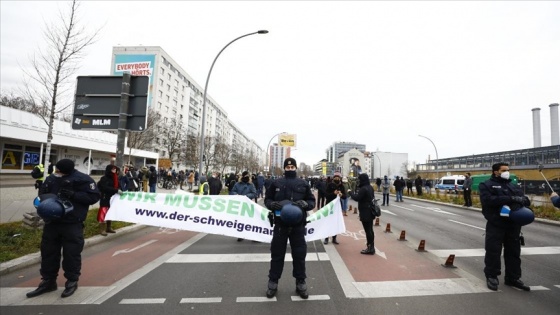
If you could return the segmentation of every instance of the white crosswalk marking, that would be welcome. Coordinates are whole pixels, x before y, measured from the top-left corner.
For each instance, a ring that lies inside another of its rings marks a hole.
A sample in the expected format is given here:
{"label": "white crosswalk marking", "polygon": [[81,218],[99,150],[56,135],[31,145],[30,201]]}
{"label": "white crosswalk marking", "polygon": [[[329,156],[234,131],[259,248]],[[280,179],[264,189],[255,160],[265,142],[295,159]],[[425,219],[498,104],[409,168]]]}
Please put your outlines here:
{"label": "white crosswalk marking", "polygon": [[164,298],[148,298],[144,299],[124,299],[119,302],[119,304],[162,304],[164,303],[166,299]]}

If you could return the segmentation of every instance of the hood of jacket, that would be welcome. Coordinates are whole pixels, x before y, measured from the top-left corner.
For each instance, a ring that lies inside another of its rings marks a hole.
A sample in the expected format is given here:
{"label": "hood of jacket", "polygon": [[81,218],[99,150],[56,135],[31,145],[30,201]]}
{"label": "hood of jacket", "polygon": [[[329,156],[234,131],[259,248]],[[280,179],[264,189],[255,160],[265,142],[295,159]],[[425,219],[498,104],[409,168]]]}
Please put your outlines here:
{"label": "hood of jacket", "polygon": [[360,186],[370,185],[370,181],[369,176],[365,173],[363,173],[358,176],[359,186],[362,187]]}
{"label": "hood of jacket", "polygon": [[114,165],[107,165],[105,171],[105,176],[111,177],[112,179],[112,174],[111,170],[114,168],[118,169],[119,168]]}

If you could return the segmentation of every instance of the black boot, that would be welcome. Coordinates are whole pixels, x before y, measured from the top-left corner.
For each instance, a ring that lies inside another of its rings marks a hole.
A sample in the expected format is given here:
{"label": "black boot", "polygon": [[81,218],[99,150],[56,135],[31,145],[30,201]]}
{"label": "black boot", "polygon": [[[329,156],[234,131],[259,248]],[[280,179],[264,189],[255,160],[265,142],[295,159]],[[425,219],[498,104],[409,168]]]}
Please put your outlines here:
{"label": "black boot", "polygon": [[373,245],[368,244],[366,249],[365,249],[360,252],[361,254],[370,255],[374,255],[375,253],[375,249]]}
{"label": "black boot", "polygon": [[498,278],[494,277],[487,277],[487,285],[488,289],[495,291],[499,290],[498,289],[499,282]]}
{"label": "black boot", "polygon": [[62,292],[61,297],[63,298],[68,297],[74,294],[78,287],[78,281],[66,281],[65,286],[65,290]]}
{"label": "black boot", "polygon": [[337,244],[338,246],[339,242],[337,240],[337,236],[333,236],[332,241],[333,244]]}
{"label": "black boot", "polygon": [[43,294],[49,292],[56,291],[57,289],[57,285],[56,280],[49,280],[43,279],[39,285],[38,288],[33,291],[27,293],[26,296],[29,298],[35,297]]}
{"label": "black boot", "polygon": [[328,238],[329,237],[325,238],[324,243],[325,245],[328,244]]}
{"label": "black boot", "polygon": [[112,221],[106,221],[107,226],[106,228],[106,232],[109,233],[116,233],[116,231],[111,228],[111,225]]}
{"label": "black boot", "polygon": [[304,279],[297,279],[296,282],[296,291],[302,299],[307,299],[308,297],[308,295],[306,283]]}
{"label": "black boot", "polygon": [[513,286],[514,287],[525,291],[529,291],[531,290],[529,286],[527,286],[519,279],[513,280],[509,278],[506,277],[504,283],[509,286]]}
{"label": "black boot", "polygon": [[274,297],[278,289],[278,283],[277,279],[276,281],[270,279],[268,283],[268,288],[266,294],[267,298],[271,298]]}

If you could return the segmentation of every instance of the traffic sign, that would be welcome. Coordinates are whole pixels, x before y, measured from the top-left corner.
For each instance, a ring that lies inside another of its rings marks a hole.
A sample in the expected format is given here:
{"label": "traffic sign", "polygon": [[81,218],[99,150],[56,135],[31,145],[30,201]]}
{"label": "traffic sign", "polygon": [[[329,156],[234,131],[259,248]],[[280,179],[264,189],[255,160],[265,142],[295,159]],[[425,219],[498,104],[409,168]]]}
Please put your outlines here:
{"label": "traffic sign", "polygon": [[[123,81],[123,76],[79,76],[76,90],[72,124],[72,129],[92,129],[117,130],[120,110],[121,106],[121,96]],[[128,105],[126,129],[130,131],[141,131],[145,130],[147,121],[147,108],[149,77],[145,76],[131,76],[130,89],[128,96]]]}

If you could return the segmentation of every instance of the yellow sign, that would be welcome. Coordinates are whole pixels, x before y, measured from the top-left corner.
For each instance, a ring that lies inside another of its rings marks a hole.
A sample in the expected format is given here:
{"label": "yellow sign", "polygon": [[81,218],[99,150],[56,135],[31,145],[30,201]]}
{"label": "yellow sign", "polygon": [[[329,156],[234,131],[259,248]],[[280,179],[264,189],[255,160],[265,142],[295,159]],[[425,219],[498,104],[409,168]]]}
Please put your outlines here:
{"label": "yellow sign", "polygon": [[280,134],[279,137],[279,145],[281,146],[292,147],[296,147],[296,135],[294,134]]}

